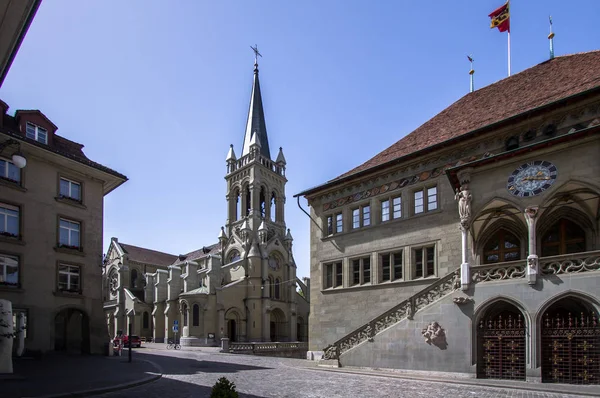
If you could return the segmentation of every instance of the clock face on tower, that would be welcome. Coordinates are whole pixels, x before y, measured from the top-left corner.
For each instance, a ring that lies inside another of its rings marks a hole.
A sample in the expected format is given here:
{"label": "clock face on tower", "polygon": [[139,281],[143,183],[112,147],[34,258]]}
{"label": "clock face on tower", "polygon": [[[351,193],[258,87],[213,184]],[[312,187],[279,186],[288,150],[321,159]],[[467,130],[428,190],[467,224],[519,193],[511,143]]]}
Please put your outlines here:
{"label": "clock face on tower", "polygon": [[533,161],[522,165],[512,172],[508,179],[507,188],[511,194],[520,197],[528,197],[538,195],[550,187],[555,181],[557,177],[557,167],[551,163],[546,161]]}

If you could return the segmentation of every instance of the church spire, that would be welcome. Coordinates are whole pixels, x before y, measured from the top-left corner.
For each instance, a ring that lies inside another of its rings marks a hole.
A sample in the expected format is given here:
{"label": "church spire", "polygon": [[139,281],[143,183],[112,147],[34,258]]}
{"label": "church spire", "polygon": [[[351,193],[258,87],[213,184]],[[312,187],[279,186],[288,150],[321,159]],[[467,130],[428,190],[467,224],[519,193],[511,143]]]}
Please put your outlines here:
{"label": "church spire", "polygon": [[258,56],[263,57],[258,51],[257,46],[251,47],[255,53],[254,74],[252,92],[250,102],[249,111],[241,157],[250,154],[250,146],[254,135],[256,135],[255,141],[259,143],[260,149],[260,153],[264,156],[270,159],[270,153],[264,113],[258,75]]}

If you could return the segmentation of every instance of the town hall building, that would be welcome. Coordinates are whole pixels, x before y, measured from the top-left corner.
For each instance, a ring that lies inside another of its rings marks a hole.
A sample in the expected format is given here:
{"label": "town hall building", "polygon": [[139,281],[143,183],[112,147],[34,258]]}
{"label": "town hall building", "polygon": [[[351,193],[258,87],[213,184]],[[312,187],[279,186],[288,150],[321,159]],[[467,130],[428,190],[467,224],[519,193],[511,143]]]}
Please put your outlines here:
{"label": "town hall building", "polygon": [[126,333],[131,324],[133,334],[159,343],[175,338],[175,331],[179,331],[182,345],[219,345],[222,338],[243,342],[290,341],[306,341],[309,306],[309,279],[299,280],[296,275],[296,266],[292,252],[293,239],[285,221],[286,161],[281,147],[274,161],[269,145],[258,75],[258,65],[255,61],[253,84],[248,117],[242,148],[238,158],[232,144],[226,156],[227,210],[225,226],[215,232],[218,242],[184,255],[173,255],[122,243],[114,237],[106,254],[103,289],[106,324],[111,338]]}
{"label": "town hall building", "polygon": [[311,212],[311,304],[309,328],[309,357],[334,365],[444,372],[471,377],[555,383],[600,384],[600,50],[553,58],[464,96],[411,133],[361,165],[332,180],[298,194],[307,198]]}

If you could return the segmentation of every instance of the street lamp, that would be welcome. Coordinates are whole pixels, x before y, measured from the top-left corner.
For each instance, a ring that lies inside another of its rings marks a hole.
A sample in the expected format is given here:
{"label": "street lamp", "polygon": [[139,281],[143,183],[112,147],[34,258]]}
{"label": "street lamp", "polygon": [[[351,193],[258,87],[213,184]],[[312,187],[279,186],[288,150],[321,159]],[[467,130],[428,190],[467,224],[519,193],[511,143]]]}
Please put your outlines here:
{"label": "street lamp", "polygon": [[12,162],[20,169],[25,168],[27,161],[26,159],[20,150],[20,144],[17,140],[9,139],[0,144],[0,153],[6,148],[12,145],[17,147],[16,151],[12,155]]}

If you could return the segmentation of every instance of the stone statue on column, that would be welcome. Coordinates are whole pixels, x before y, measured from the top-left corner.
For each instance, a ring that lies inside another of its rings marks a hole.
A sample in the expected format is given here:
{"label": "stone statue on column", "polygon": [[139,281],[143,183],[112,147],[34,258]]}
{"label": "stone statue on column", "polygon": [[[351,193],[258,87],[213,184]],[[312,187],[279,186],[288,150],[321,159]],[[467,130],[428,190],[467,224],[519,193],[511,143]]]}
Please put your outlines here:
{"label": "stone statue on column", "polygon": [[538,272],[538,258],[536,248],[536,225],[539,208],[536,206],[529,206],[524,210],[524,214],[528,227],[528,250],[529,254],[527,258],[527,273],[528,283],[531,285],[535,285]]}
{"label": "stone statue on column", "polygon": [[467,290],[470,282],[470,270],[468,250],[468,237],[469,227],[471,220],[471,206],[472,196],[469,188],[471,169],[460,170],[457,176],[460,182],[460,188],[457,188],[455,192],[455,199],[458,203],[458,209],[460,220],[462,259],[460,273],[461,290]]}
{"label": "stone statue on column", "polygon": [[467,228],[471,218],[471,204],[472,196],[467,183],[460,186],[462,187],[456,189],[455,200],[459,201],[458,202],[458,207],[461,225],[463,228]]}

